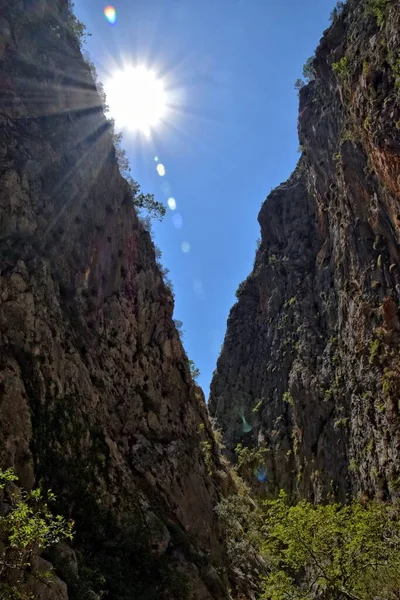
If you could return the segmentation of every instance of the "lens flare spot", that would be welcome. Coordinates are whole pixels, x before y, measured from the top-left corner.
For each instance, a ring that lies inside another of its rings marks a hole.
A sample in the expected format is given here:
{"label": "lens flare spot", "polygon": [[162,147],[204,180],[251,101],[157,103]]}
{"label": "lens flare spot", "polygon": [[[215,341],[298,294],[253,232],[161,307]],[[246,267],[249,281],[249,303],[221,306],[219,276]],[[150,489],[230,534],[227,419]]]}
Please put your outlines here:
{"label": "lens flare spot", "polygon": [[165,176],[166,171],[164,165],[160,163],[158,163],[156,168],[159,176],[161,177]]}
{"label": "lens flare spot", "polygon": [[171,210],[175,210],[177,206],[176,201],[173,197],[170,197],[167,202],[168,206],[170,209]]}
{"label": "lens flare spot", "polygon": [[266,482],[268,478],[267,471],[268,470],[264,467],[259,467],[261,468],[256,469],[254,474],[259,482],[262,483]]}
{"label": "lens flare spot", "polygon": [[242,420],[242,423],[243,433],[249,433],[252,429],[251,425],[249,424],[243,415],[241,416]]}
{"label": "lens flare spot", "polygon": [[190,244],[187,242],[183,242],[181,245],[182,252],[185,253],[189,253],[190,251]]}
{"label": "lens flare spot", "polygon": [[158,156],[155,156],[154,159],[155,162],[158,162],[159,160]]}
{"label": "lens flare spot", "polygon": [[173,225],[176,227],[174,228],[181,229],[183,226],[183,220],[180,214],[178,214],[180,213],[173,215],[172,219]]}
{"label": "lens flare spot", "polygon": [[112,6],[107,6],[106,8],[105,6],[104,13],[105,17],[110,24],[115,24],[117,19],[116,9]]}

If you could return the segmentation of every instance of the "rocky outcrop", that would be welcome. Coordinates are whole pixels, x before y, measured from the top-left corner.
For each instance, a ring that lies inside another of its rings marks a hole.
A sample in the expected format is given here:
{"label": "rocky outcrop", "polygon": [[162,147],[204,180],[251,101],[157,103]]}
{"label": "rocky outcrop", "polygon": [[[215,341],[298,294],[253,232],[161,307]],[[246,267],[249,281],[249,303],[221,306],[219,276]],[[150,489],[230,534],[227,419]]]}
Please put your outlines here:
{"label": "rocky outcrop", "polygon": [[[174,300],[157,267],[152,239],[137,217],[130,188],[120,175],[112,139],[88,65],[83,61],[67,0],[1,0],[0,168],[0,467],[14,467],[23,487],[51,487],[57,496],[57,510],[76,521],[73,549],[60,549],[50,557],[67,586],[69,599],[98,598],[104,591],[109,599],[194,598],[200,600],[225,599],[229,585],[223,539],[214,508],[219,499],[222,479],[229,485],[229,477],[215,455],[213,438],[202,393],[192,380],[186,356],[172,318]],[[59,596],[57,585],[49,600]]]}
{"label": "rocky outcrop", "polygon": [[283,487],[296,496],[320,499],[331,493],[343,501],[347,495],[398,496],[400,489],[400,346],[399,306],[400,286],[400,1],[350,0],[321,39],[313,65],[316,78],[300,91],[299,135],[302,154],[294,174],[268,196],[259,214],[262,238],[251,274],[238,290],[238,301],[230,312],[226,336],[211,387],[210,409],[224,432],[230,451],[238,444],[267,447],[265,494],[270,494]]}

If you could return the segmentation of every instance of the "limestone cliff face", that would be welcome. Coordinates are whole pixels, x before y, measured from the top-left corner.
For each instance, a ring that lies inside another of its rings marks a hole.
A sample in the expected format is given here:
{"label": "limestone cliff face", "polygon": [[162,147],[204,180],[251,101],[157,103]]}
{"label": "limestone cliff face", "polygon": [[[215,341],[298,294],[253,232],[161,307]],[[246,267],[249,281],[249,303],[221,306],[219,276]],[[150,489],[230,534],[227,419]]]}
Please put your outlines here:
{"label": "limestone cliff face", "polygon": [[[220,481],[212,472],[223,469],[213,454],[213,439],[202,394],[191,379],[188,362],[172,320],[173,300],[156,264],[153,243],[136,216],[128,184],[120,176],[112,141],[93,80],[71,29],[71,18],[66,0],[1,0],[0,37],[0,275],[0,466],[14,466],[25,488],[37,484],[55,491],[60,512],[75,519],[75,545],[50,556],[69,588],[62,588],[62,598],[97,598],[103,589],[109,599],[194,598],[204,600],[226,598],[228,585],[224,545],[214,509],[220,496]],[[47,598],[59,597],[60,591],[46,591]],[[203,450],[209,453],[207,466]]]}
{"label": "limestone cliff face", "polygon": [[314,62],[315,79],[300,92],[299,136],[303,152],[293,176],[269,195],[259,214],[262,238],[251,274],[238,290],[238,301],[231,310],[226,337],[211,387],[210,409],[224,431],[230,450],[239,442],[268,447],[266,494],[282,486],[297,496],[319,499],[332,491],[340,498],[361,493],[398,496],[400,489],[400,329],[399,324],[400,264],[400,1],[376,2],[349,0],[342,14],[323,35]]}

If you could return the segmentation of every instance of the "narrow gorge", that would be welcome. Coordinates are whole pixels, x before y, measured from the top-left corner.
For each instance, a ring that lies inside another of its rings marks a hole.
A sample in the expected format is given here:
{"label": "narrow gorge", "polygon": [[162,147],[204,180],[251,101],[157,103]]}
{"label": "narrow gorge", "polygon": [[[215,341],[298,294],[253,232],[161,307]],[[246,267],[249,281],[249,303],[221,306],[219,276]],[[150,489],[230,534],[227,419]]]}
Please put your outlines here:
{"label": "narrow gorge", "polygon": [[[261,577],[274,566],[263,556],[245,519],[257,511],[254,497],[274,498],[284,489],[292,501],[397,501],[400,489],[400,0],[352,0],[339,4],[313,58],[307,82],[300,90],[299,131],[301,157],[291,178],[270,193],[259,213],[261,239],[250,275],[239,287],[212,384],[209,405],[194,378],[173,317],[174,297],[163,275],[149,231],[138,213],[139,191],[121,176],[112,125],[103,114],[103,100],[78,40],[83,30],[67,0],[0,0],[0,469],[14,471],[19,483],[0,481],[0,519],[9,515],[13,490],[51,489],[55,493],[54,512],[73,522],[73,539],[55,542],[47,552],[35,546],[28,576],[6,564],[5,530],[0,527],[0,595],[1,599],[86,600],[256,600],[262,592]],[[263,457],[261,463],[250,469],[249,489],[232,465],[238,447]],[[264,595],[264,599],[295,598],[287,595]],[[55,570],[50,580],[39,573]]]}

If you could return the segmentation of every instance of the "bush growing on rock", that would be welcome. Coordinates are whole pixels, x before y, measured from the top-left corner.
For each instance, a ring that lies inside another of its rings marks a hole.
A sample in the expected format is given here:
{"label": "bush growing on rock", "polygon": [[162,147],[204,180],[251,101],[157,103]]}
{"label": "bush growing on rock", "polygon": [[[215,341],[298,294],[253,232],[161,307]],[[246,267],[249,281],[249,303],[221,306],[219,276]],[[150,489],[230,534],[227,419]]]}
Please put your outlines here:
{"label": "bush growing on rock", "polygon": [[33,597],[26,590],[26,583],[32,575],[42,581],[51,582],[52,577],[51,573],[36,573],[32,566],[34,557],[39,555],[45,549],[63,539],[72,539],[72,529],[73,523],[67,521],[60,515],[54,516],[48,506],[48,502],[55,500],[55,496],[50,491],[45,494],[38,488],[28,492],[23,491],[16,483],[18,479],[12,469],[4,471],[0,469],[0,496],[2,500],[0,518],[0,600],[23,600]]}

